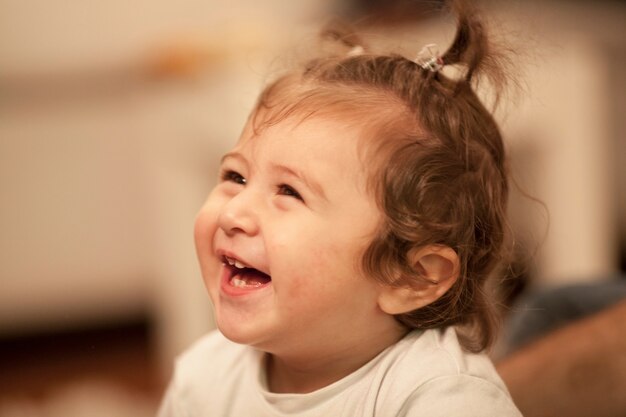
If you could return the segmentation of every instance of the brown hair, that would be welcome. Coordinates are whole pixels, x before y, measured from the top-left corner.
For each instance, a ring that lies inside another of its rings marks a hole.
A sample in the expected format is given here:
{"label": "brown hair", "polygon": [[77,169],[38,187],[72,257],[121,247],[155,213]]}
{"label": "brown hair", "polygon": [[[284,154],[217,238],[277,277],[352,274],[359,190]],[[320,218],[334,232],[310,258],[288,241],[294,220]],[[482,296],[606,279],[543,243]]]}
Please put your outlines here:
{"label": "brown hair", "polygon": [[[273,124],[295,113],[306,116],[313,114],[335,115],[343,109],[361,123],[362,131],[367,132],[370,170],[370,184],[383,214],[378,233],[364,253],[362,267],[368,276],[390,285],[411,285],[398,277],[419,277],[419,273],[410,262],[411,253],[426,245],[444,245],[456,250],[461,266],[459,279],[441,298],[422,308],[395,317],[408,328],[421,329],[453,325],[474,330],[462,334],[462,343],[467,350],[479,351],[490,345],[494,337],[496,317],[485,291],[485,283],[501,259],[505,230],[505,214],[508,195],[507,166],[503,143],[497,124],[471,88],[478,75],[492,79],[497,88],[505,78],[496,65],[482,24],[470,10],[455,2],[454,9],[458,17],[457,33],[452,45],[441,57],[445,65],[463,65],[464,73],[460,79],[452,79],[437,71],[432,71],[400,55],[359,54],[321,58],[308,62],[303,69],[281,77],[263,91],[253,115],[253,121],[263,112],[263,124]],[[333,28],[323,33],[351,47],[363,45],[353,31]]]}

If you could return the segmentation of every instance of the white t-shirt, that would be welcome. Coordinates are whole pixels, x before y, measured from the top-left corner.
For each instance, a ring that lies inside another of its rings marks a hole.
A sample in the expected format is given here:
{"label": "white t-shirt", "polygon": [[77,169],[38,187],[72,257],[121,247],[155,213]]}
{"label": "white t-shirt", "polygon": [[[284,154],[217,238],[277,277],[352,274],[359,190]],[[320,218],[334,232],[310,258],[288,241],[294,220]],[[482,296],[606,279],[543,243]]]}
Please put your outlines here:
{"label": "white t-shirt", "polygon": [[174,376],[167,391],[159,412],[158,417],[266,417],[287,416],[316,417],[364,416],[373,417],[419,416],[426,417],[504,417],[521,416],[511,399],[506,388],[486,355],[467,353],[461,349],[454,329],[413,331],[397,343],[391,346],[358,370],[331,385],[307,394],[276,394],[268,391],[265,382],[263,353],[249,347],[232,343],[217,331],[210,333],[198,341],[177,360]]}

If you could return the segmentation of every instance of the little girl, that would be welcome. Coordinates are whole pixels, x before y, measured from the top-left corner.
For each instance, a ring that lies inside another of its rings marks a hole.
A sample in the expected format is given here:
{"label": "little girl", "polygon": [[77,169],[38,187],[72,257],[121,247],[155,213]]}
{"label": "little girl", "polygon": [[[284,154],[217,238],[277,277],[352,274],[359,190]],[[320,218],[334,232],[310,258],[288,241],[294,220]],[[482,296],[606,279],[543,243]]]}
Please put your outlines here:
{"label": "little girl", "polygon": [[[471,14],[459,9],[458,31],[451,47],[441,56],[424,52],[417,61],[396,55],[369,54],[352,33],[329,33],[351,48],[340,56],[317,59],[275,81],[263,91],[236,147],[222,158],[220,182],[208,197],[196,220],[195,241],[203,277],[214,306],[218,330],[204,337],[180,357],[160,411],[160,417],[232,416],[237,417],[304,416],[520,416],[506,389],[483,350],[492,342],[494,318],[484,291],[484,283],[497,264],[503,240],[508,189],[503,142],[495,122],[469,86],[489,58],[483,27]],[[464,76],[456,81],[441,74],[443,66],[464,65]]]}

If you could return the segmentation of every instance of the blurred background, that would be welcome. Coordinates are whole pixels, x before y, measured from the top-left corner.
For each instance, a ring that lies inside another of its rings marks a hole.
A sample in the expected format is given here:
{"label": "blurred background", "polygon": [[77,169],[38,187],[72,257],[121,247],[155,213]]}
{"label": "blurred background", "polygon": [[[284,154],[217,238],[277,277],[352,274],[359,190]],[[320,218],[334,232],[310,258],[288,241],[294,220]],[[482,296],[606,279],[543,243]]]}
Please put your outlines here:
{"label": "blurred background", "polygon": [[[329,14],[360,22],[370,16],[369,32],[377,40],[416,53],[424,43],[449,44],[453,35],[451,22],[425,18],[422,10],[438,3],[431,1],[319,0],[294,1],[284,0],[194,0],[84,1],[0,0],[0,416],[153,416],[176,354],[213,326],[210,305],[195,260],[192,233],[194,217],[214,183],[219,158],[235,141],[260,88],[313,34]],[[485,9],[494,29],[513,49],[520,86],[498,111],[509,148],[514,176],[524,191],[544,202],[547,209],[517,191],[511,199],[511,215],[518,242],[520,276],[509,286],[512,295],[527,289],[606,280],[624,271],[626,262],[626,72],[625,1],[539,1],[486,2]]]}

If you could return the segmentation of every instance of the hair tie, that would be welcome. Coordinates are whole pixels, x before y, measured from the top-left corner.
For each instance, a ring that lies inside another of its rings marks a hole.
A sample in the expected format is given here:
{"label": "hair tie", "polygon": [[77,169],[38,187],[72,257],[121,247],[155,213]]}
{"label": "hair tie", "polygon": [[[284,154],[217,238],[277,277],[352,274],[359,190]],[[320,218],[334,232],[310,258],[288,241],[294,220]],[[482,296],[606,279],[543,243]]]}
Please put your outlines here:
{"label": "hair tie", "polygon": [[349,57],[362,55],[364,53],[364,49],[362,46],[358,45],[355,45],[349,52],[348,50],[347,56],[349,56]]}
{"label": "hair tie", "polygon": [[431,72],[438,72],[444,65],[444,61],[439,55],[438,49],[436,44],[426,44],[420,51],[417,56],[414,62],[418,64],[422,68]]}

